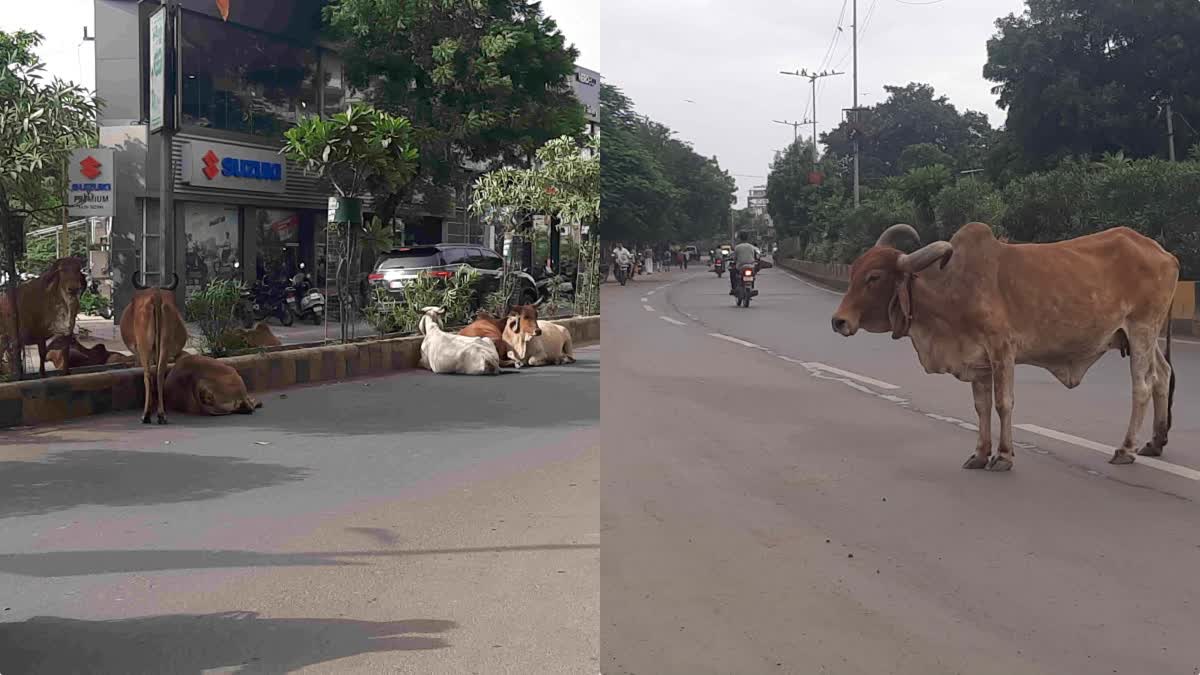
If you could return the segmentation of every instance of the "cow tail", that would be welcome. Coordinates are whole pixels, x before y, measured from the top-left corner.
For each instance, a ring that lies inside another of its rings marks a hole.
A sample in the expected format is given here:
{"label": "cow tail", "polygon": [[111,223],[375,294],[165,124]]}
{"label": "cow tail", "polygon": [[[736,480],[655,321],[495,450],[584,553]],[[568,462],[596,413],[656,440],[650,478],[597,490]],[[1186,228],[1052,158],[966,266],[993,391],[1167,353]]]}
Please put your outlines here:
{"label": "cow tail", "polygon": [[1165,358],[1167,362],[1170,373],[1168,400],[1168,422],[1167,426],[1168,430],[1171,428],[1173,419],[1172,413],[1173,407],[1173,401],[1176,383],[1176,375],[1173,367],[1171,354],[1172,346],[1172,319],[1169,315],[1167,322]]}
{"label": "cow tail", "polygon": [[157,370],[157,365],[160,361],[160,352],[162,348],[161,330],[162,324],[162,298],[158,293],[154,293],[151,304],[153,309],[153,313],[151,325],[151,334],[150,355]]}

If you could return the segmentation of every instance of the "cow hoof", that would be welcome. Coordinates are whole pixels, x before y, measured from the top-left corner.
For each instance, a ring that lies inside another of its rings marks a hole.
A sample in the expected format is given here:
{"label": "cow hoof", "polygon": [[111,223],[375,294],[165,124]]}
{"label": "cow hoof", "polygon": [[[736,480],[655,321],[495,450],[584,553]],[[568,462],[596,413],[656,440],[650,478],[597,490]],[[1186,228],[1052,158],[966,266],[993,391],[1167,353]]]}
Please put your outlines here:
{"label": "cow hoof", "polygon": [[165,415],[161,414],[157,416],[157,423],[160,425],[166,425],[167,423],[167,419]]}
{"label": "cow hoof", "polygon": [[147,414],[143,416],[142,421],[143,424],[150,424],[151,422],[151,415]]}
{"label": "cow hoof", "polygon": [[963,465],[963,469],[983,469],[987,467],[989,461],[987,457],[982,457],[973,453]]}
{"label": "cow hoof", "polygon": [[1119,465],[1125,465],[1134,463],[1135,459],[1134,454],[1117,450],[1109,462],[1110,464]]}
{"label": "cow hoof", "polygon": [[1151,457],[1159,457],[1163,454],[1163,449],[1161,446],[1157,446],[1151,443],[1147,443],[1137,454],[1142,456]]}
{"label": "cow hoof", "polygon": [[986,467],[986,470],[998,472],[1011,470],[1013,464],[1012,460],[997,454],[991,458]]}

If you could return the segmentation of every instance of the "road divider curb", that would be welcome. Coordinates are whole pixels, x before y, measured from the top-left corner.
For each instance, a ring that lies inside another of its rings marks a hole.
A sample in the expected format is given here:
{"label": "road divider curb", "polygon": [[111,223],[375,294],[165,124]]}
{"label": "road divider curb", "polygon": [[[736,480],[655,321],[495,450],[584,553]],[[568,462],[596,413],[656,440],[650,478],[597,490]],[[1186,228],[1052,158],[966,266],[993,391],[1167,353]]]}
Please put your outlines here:
{"label": "road divider curb", "polygon": [[[221,359],[238,371],[250,392],[259,392],[307,384],[416,369],[420,353],[421,335],[281,350]],[[0,384],[0,429],[51,423],[114,411],[141,409],[144,399],[144,379],[141,367]],[[600,316],[588,316],[553,321],[570,330],[575,347],[583,347],[600,342]]]}

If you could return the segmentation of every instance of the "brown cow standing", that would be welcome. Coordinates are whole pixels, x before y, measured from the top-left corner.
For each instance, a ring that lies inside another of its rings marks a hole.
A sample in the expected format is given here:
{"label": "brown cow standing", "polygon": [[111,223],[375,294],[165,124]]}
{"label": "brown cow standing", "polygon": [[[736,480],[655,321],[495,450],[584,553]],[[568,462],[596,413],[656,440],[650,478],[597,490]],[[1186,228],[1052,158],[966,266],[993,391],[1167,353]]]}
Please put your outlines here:
{"label": "brown cow standing", "polygon": [[[120,321],[122,339],[141,364],[144,372],[145,396],[142,422],[149,424],[153,401],[157,400],[157,420],[159,424],[167,424],[163,399],[165,372],[168,362],[182,353],[188,338],[185,324],[175,302],[174,291],[178,283],[178,276],[173,274],[173,283],[167,288],[150,288],[139,283],[139,273],[135,271],[132,281],[136,291],[129,305],[125,308]],[[155,380],[151,379],[151,367],[155,369]]]}
{"label": "brown cow standing", "polygon": [[[475,337],[485,337],[491,339],[497,350],[502,365],[513,365],[509,355],[514,352],[519,362],[525,358],[524,344],[531,338],[541,334],[538,324],[537,308],[533,305],[516,305],[511,308],[507,319],[500,319],[482,309],[473,322],[459,331],[460,335]],[[511,341],[521,344],[510,344],[505,338],[506,328],[510,334],[510,338],[517,337]],[[516,319],[516,326],[508,325],[511,319]]]}
{"label": "brown cow standing", "polygon": [[[47,341],[57,335],[73,335],[76,317],[79,311],[80,296],[87,282],[82,271],[83,261],[78,258],[69,257],[55,260],[46,271],[37,278],[20,284],[17,290],[17,320],[20,330],[18,338],[18,352],[23,356],[24,346],[37,344],[40,360],[40,375],[44,377],[47,358]],[[0,348],[8,354],[11,338],[14,333],[12,307],[7,293],[0,293]],[[69,374],[69,363],[63,372]]]}
{"label": "brown cow standing", "polygon": [[[1148,405],[1153,401],[1154,435],[1138,454],[1161,456],[1170,427],[1175,377],[1170,360],[1171,338],[1169,316],[1180,270],[1179,261],[1156,242],[1128,228],[1115,228],[1065,241],[1045,244],[1008,244],[997,240],[986,223],[969,223],[947,241],[934,242],[908,255],[894,247],[901,237],[921,242],[913,227],[898,224],[885,231],[876,244],[853,263],[849,288],[832,319],[833,330],[847,337],[862,329],[899,338],[909,336],[926,373],[948,373],[971,384],[980,425],[976,450],[963,468],[1007,471],[1013,464],[1012,421],[1015,364],[1031,364],[1048,370],[1069,389],[1078,386],[1088,369],[1110,349],[1129,353],[1133,400],[1129,425],[1122,445],[1116,449],[1110,463],[1127,464],[1134,462],[1134,444]],[[998,455],[991,457],[991,410],[994,398],[1001,425]],[[1166,353],[1156,341],[1165,322],[1167,326]]]}
{"label": "brown cow standing", "polygon": [[167,407],[174,411],[200,415],[252,414],[262,403],[250,396],[240,375],[236,369],[216,359],[192,354],[184,354],[177,359],[165,381],[164,399]]}

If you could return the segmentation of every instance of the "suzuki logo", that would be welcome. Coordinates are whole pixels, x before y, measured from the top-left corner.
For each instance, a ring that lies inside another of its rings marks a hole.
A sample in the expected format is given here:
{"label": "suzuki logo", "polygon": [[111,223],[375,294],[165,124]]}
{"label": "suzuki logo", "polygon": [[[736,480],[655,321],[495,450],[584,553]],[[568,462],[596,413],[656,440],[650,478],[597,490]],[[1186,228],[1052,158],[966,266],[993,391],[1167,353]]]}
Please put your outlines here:
{"label": "suzuki logo", "polygon": [[90,155],[80,162],[81,174],[92,181],[101,174],[100,168],[102,164]]}
{"label": "suzuki logo", "polygon": [[203,171],[204,175],[210,180],[214,179],[220,172],[219,165],[220,161],[217,155],[210,149],[202,158],[204,166]]}

